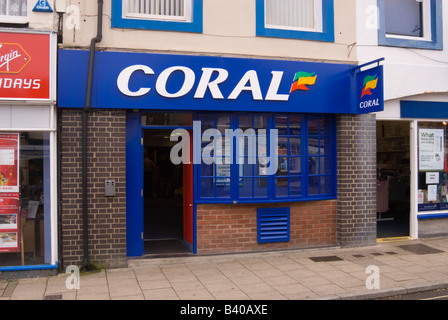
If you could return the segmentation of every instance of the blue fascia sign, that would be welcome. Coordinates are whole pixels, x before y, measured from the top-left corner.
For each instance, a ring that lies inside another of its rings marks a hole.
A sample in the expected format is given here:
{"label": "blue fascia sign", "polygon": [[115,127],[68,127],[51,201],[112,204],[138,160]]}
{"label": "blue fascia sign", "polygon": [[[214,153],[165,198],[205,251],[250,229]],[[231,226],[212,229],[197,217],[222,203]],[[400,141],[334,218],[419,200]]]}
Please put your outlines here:
{"label": "blue fascia sign", "polygon": [[[91,107],[98,108],[209,111],[282,112],[301,113],[361,113],[377,111],[377,108],[366,107],[358,108],[359,100],[354,101],[353,77],[358,77],[358,73],[352,72],[354,65],[293,61],[177,55],[144,53],[97,51],[95,55],[95,63]],[[58,106],[68,108],[84,108],[89,56],[89,51],[60,49],[58,55]],[[375,90],[370,90],[366,95],[382,90],[382,76],[377,79]]]}

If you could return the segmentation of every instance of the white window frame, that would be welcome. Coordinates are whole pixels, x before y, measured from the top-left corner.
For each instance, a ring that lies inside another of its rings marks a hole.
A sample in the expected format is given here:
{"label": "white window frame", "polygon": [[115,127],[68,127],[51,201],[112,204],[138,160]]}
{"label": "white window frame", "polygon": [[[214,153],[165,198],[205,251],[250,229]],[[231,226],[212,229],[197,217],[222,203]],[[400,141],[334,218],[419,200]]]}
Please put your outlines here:
{"label": "white window frame", "polygon": [[[293,27],[281,25],[276,25],[268,24],[267,21],[267,4],[266,0],[265,1],[265,28],[276,29],[288,30],[297,31],[320,32],[324,31],[323,30],[323,9],[322,0],[314,0],[314,26],[313,28],[301,27]],[[279,0],[277,1],[281,1],[283,0]]]}
{"label": "white window frame", "polygon": [[[122,0],[123,6],[122,10],[124,19],[150,20],[161,21],[171,21],[188,22],[192,22],[192,0],[184,0],[184,15],[182,16],[157,15],[153,14],[135,13],[129,13],[128,10],[129,2],[134,0]],[[152,0],[155,1],[176,1],[174,0]]]}
{"label": "white window frame", "polygon": [[388,38],[408,40],[412,40],[431,41],[432,36],[432,32],[431,9],[431,0],[421,0],[419,1],[423,3],[422,8],[422,20],[423,32],[423,36],[420,37],[416,36],[406,36],[402,35],[388,34],[386,31],[386,37]]}
{"label": "white window frame", "polygon": [[[29,13],[28,15],[29,7],[29,3],[27,6],[27,11],[26,16],[20,16],[4,15],[0,15],[0,23],[22,24],[25,24],[29,22]],[[7,12],[9,12],[9,8],[10,0],[4,0],[7,4]]]}

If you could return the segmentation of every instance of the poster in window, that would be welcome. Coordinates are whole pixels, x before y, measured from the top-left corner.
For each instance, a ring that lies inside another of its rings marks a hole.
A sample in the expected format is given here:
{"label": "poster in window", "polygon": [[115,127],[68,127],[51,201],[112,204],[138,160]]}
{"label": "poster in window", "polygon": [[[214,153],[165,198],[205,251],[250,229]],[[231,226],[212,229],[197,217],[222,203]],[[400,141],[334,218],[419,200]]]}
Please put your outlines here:
{"label": "poster in window", "polygon": [[0,193],[0,253],[11,252],[19,252],[20,250],[19,232],[20,224],[20,202],[19,193]]}
{"label": "poster in window", "polygon": [[18,164],[19,140],[19,134],[0,134],[0,192],[5,192],[9,193],[14,192],[19,192],[19,176],[18,172],[19,168]]}
{"label": "poster in window", "polygon": [[444,152],[444,129],[419,129],[419,171],[444,171],[444,161],[445,157]]}

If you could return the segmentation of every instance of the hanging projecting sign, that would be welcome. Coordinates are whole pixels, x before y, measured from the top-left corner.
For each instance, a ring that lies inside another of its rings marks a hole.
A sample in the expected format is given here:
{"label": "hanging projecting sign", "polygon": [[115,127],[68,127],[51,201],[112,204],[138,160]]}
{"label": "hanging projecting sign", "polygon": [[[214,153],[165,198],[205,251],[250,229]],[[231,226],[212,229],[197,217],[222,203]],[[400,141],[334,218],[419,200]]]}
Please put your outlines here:
{"label": "hanging projecting sign", "polygon": [[[113,108],[220,111],[277,112],[342,113],[364,113],[374,109],[356,110],[357,101],[353,101],[352,87],[353,77],[353,65],[292,61],[194,56],[189,56],[120,52],[97,52],[95,58],[93,93],[91,102],[92,108]],[[88,51],[60,50],[58,56],[58,106],[63,107],[84,107],[89,55]],[[377,79],[377,88],[382,88],[382,79]]]}
{"label": "hanging projecting sign", "polygon": [[356,73],[356,98],[358,99],[356,105],[357,109],[355,113],[361,114],[366,113],[370,113],[382,111],[384,110],[383,70],[383,66],[378,66],[371,69],[364,71]]}
{"label": "hanging projecting sign", "polygon": [[50,34],[38,33],[28,33],[0,32],[0,100],[51,100],[51,38]]}

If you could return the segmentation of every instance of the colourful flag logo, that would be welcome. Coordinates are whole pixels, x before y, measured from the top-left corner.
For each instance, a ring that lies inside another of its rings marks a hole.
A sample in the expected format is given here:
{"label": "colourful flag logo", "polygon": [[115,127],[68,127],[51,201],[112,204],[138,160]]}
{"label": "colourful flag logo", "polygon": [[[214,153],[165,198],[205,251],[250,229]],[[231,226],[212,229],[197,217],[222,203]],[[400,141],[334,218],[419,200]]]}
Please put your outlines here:
{"label": "colourful flag logo", "polygon": [[310,86],[316,84],[317,75],[314,74],[316,73],[310,73],[301,71],[296,73],[294,78],[294,82],[292,85],[290,92],[291,93],[297,90],[302,90],[307,91],[310,89],[306,86]]}
{"label": "colourful flag logo", "polygon": [[377,75],[373,76],[367,76],[365,77],[362,91],[361,98],[362,98],[366,95],[372,95],[372,94],[371,90],[375,89],[377,87],[378,79]]}

